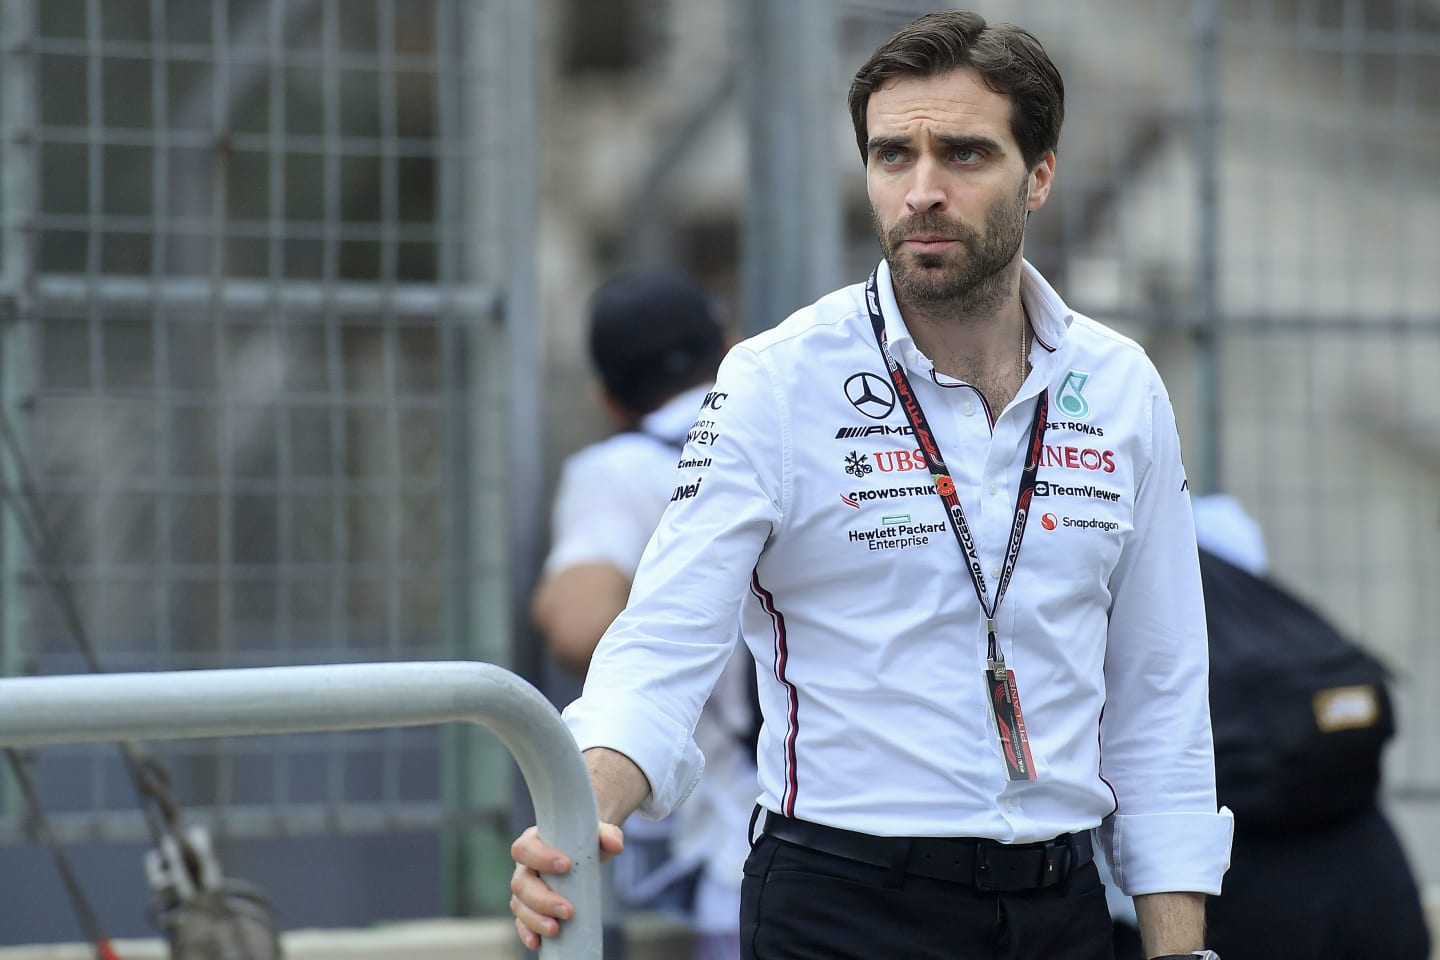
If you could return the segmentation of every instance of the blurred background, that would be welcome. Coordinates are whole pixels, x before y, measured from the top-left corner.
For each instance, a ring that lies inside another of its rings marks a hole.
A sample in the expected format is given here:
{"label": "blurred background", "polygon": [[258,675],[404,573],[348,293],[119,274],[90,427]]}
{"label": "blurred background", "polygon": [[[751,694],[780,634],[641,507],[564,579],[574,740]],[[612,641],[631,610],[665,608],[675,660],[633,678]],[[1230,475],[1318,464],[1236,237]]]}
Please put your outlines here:
{"label": "blurred background", "polygon": [[[878,257],[844,96],[850,75],[880,40],[936,3],[818,0],[0,0],[0,673],[55,673],[117,671],[454,658],[500,662],[567,698],[527,628],[524,605],[548,536],[547,501],[560,457],[606,430],[583,349],[585,298],[617,267],[676,262],[701,276],[745,330],[760,331],[829,289],[862,279]],[[1440,1],[1411,0],[1014,0],[965,5],[1036,32],[1063,71],[1069,95],[1054,195],[1030,226],[1027,254],[1073,306],[1140,340],[1162,370],[1178,411],[1192,490],[1235,494],[1265,529],[1274,573],[1396,670],[1401,732],[1388,754],[1386,797],[1421,881],[1440,885],[1440,173]],[[353,926],[418,917],[499,915],[508,899],[507,847],[526,804],[507,752],[485,731],[427,729],[154,744],[186,816],[213,829],[227,871],[262,885],[288,927]],[[149,934],[140,859],[150,839],[126,770],[113,746],[27,753],[50,823],[113,935]],[[78,939],[69,905],[12,776],[0,788],[0,945]]]}

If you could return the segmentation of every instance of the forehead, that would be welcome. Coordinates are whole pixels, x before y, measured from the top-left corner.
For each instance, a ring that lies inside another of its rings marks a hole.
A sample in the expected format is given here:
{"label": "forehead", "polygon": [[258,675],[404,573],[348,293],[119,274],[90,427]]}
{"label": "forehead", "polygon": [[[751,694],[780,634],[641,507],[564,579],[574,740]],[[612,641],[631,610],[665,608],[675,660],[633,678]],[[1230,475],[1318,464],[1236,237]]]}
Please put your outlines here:
{"label": "forehead", "polygon": [[1011,109],[1011,99],[988,89],[973,69],[960,68],[949,72],[929,77],[906,76],[891,80],[870,96],[867,106],[867,132],[868,136],[912,133],[917,126],[928,126],[940,131],[987,135],[1000,142],[1008,144]]}

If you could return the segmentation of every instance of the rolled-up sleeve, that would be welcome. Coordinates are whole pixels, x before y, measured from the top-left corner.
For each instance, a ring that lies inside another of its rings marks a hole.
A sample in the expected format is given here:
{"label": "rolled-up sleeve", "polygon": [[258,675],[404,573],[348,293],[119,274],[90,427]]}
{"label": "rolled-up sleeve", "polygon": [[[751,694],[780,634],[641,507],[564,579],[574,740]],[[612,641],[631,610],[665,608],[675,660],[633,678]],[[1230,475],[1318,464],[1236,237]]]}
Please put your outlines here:
{"label": "rolled-up sleeve", "polygon": [[1218,894],[1229,860],[1233,823],[1229,809],[1217,809],[1208,690],[1208,648],[1203,596],[1189,495],[1171,405],[1156,375],[1151,384],[1148,464],[1138,483],[1133,530],[1111,579],[1112,602],[1105,664],[1106,700],[1101,728],[1102,774],[1115,793],[1116,809],[1099,833],[1119,887],[1128,895],[1185,891]]}
{"label": "rolled-up sleeve", "polygon": [[753,351],[743,344],[728,354],[686,443],[672,498],[640,562],[627,608],[610,627],[593,657],[581,698],[565,709],[565,719],[582,750],[599,746],[622,752],[637,764],[649,780],[651,792],[640,812],[656,819],[667,814],[690,794],[704,766],[692,734],[698,717],[730,655],[739,632],[739,609],[759,554],[783,512],[789,420],[771,374]]}

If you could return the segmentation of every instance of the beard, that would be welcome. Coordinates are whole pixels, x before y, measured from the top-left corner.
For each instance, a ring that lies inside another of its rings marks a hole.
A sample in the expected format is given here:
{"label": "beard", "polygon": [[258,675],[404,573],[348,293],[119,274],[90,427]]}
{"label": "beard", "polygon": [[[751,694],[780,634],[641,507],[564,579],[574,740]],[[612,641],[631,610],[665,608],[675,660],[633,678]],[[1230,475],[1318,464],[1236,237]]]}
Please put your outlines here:
{"label": "beard", "polygon": [[[901,300],[917,305],[948,303],[963,304],[967,309],[987,306],[1005,296],[1007,269],[1014,261],[1023,244],[1029,181],[1025,177],[1017,194],[999,199],[986,211],[983,231],[937,212],[918,213],[885,228],[872,205],[871,220],[890,268],[894,289]],[[956,240],[962,246],[938,253],[914,253],[903,248],[904,241],[918,234]]]}

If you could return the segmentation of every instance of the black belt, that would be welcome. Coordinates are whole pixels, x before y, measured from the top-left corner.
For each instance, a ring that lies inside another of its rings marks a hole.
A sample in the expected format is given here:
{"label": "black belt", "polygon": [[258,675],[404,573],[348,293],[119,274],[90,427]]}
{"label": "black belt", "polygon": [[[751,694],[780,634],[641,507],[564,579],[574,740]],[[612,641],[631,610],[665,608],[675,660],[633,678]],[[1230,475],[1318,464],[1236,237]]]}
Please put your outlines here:
{"label": "black belt", "polygon": [[1094,859],[1089,832],[1066,834],[1049,841],[1020,844],[1007,844],[987,839],[960,837],[879,837],[789,818],[766,811],[763,834],[826,854],[919,876],[969,885],[985,891],[1012,892],[1054,886],[1070,873]]}

